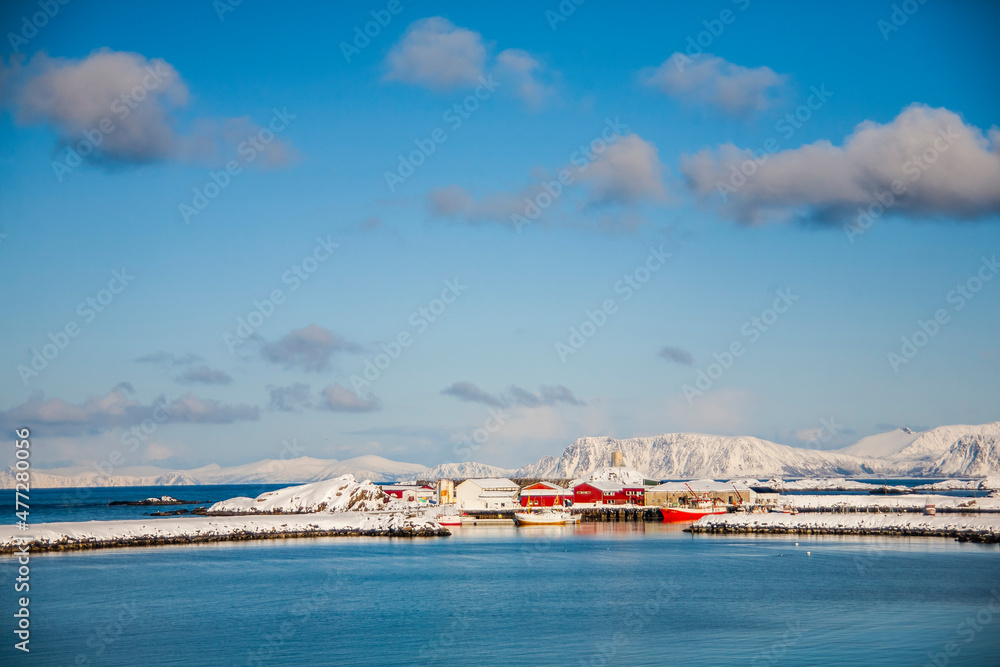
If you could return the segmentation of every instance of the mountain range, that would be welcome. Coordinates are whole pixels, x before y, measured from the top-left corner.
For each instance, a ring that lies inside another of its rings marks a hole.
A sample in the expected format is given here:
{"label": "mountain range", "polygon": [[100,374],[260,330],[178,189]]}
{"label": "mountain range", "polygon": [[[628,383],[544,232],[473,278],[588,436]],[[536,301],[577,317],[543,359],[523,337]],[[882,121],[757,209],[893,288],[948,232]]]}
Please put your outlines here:
{"label": "mountain range", "polygon": [[[343,460],[310,458],[272,459],[231,467],[221,467],[214,464],[190,470],[169,470],[148,466],[122,468],[107,474],[83,467],[31,471],[31,484],[35,487],[118,486],[150,486],[259,483],[307,483],[350,474],[377,482],[419,479],[490,477],[577,479],[609,465],[612,451],[622,451],[625,465],[640,471],[650,479],[866,476],[931,477],[980,477],[1000,473],[1000,421],[987,424],[943,426],[920,432],[904,428],[866,437],[843,449],[826,451],[786,446],[749,436],[722,436],[694,433],[677,433],[635,438],[583,437],[570,444],[559,457],[548,456],[515,470],[474,462],[449,463],[431,467],[368,455]],[[0,472],[0,488],[14,488],[14,469]]]}

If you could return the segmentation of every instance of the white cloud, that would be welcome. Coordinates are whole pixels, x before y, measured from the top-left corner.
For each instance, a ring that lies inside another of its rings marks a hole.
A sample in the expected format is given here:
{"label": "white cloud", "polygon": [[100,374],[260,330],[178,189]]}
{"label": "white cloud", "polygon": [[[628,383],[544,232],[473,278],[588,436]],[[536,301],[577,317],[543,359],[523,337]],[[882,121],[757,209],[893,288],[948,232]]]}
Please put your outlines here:
{"label": "white cloud", "polygon": [[596,203],[635,204],[647,199],[662,200],[666,195],[662,182],[663,167],[658,155],[656,147],[635,134],[630,134],[619,139],[607,148],[606,152],[588,165],[579,175],[582,180],[588,183],[591,189],[590,199]]}
{"label": "white cloud", "polygon": [[747,68],[706,53],[693,60],[679,52],[671,56],[658,67],[645,69],[640,76],[644,84],[687,103],[712,106],[733,116],[742,117],[773,107],[781,99],[786,78],[767,67]]}
{"label": "white cloud", "polygon": [[952,217],[970,220],[1000,213],[1000,131],[994,126],[985,134],[977,127],[965,124],[953,111],[916,104],[905,109],[887,125],[865,120],[837,147],[827,140],[771,154],[736,188],[732,183],[741,183],[740,166],[748,160],[748,152],[730,144],[681,158],[680,168],[690,188],[698,195],[713,199],[723,193],[722,213],[748,224],[805,217],[834,223],[882,199],[892,196],[891,212],[921,217]]}
{"label": "white cloud", "polygon": [[331,358],[334,353],[345,351],[357,353],[362,350],[360,346],[319,325],[312,323],[301,329],[293,330],[275,342],[264,344],[261,350],[261,357],[270,363],[281,364],[287,369],[297,368],[308,371],[324,371],[330,367]]}
{"label": "white cloud", "polygon": [[10,431],[26,423],[37,425],[39,432],[48,436],[77,436],[105,431],[119,427],[133,426],[151,418],[158,422],[223,424],[241,421],[254,421],[259,419],[259,408],[243,404],[232,405],[186,393],[170,403],[161,398],[152,404],[144,405],[129,396],[128,384],[120,384],[103,396],[90,396],[80,404],[73,404],[58,398],[47,398],[40,392],[36,392],[25,402],[0,412],[0,426]]}
{"label": "white cloud", "polygon": [[[584,206],[591,205],[624,207],[624,213],[615,216],[601,215],[595,226],[603,231],[634,231],[640,222],[628,209],[650,201],[664,201],[667,195],[663,182],[664,167],[653,144],[633,133],[618,138],[590,161],[570,163],[553,173],[536,172],[536,182],[518,191],[493,192],[477,200],[468,190],[455,184],[430,191],[427,196],[427,205],[431,215],[471,224],[490,222],[516,227],[511,216],[532,218],[532,223],[549,224],[549,207],[556,208],[566,200],[576,199]],[[545,216],[535,217],[529,212],[532,205],[545,212]],[[568,185],[560,186],[558,173],[569,175]],[[578,194],[568,194],[576,189],[578,183],[581,187]],[[579,215],[572,224],[579,224]],[[558,193],[553,187],[553,183],[559,187]]]}
{"label": "white cloud", "polygon": [[510,85],[513,89],[515,94],[526,103],[529,107],[538,108],[544,105],[554,94],[554,87],[542,81],[541,76],[545,70],[539,61],[526,51],[519,49],[507,49],[497,55],[496,76],[505,85]]}
{"label": "white cloud", "polygon": [[381,409],[381,403],[376,397],[369,395],[365,399],[340,384],[332,384],[322,389],[323,407],[331,411],[344,412],[369,412]]}
{"label": "white cloud", "polygon": [[436,90],[443,90],[477,83],[479,78],[483,75],[486,58],[486,48],[479,33],[465,28],[458,27],[443,17],[430,17],[415,22],[409,26],[401,40],[393,46],[386,58],[386,80],[426,86]]}
{"label": "white cloud", "polygon": [[[21,124],[43,124],[52,128],[63,145],[71,147],[89,163],[148,163],[170,160],[219,164],[236,157],[236,146],[261,129],[248,118],[194,119],[192,133],[184,135],[178,132],[179,115],[189,102],[189,89],[176,69],[162,58],[147,58],[141,54],[101,49],[82,59],[54,58],[40,52],[25,65],[16,62],[8,68],[0,63],[3,104],[13,112]],[[288,163],[294,155],[291,146],[276,138],[255,164],[265,167],[279,167]]]}
{"label": "white cloud", "polygon": [[508,91],[532,108],[540,108],[555,96],[555,86],[550,82],[553,76],[536,57],[521,48],[507,48],[492,58],[480,33],[454,24],[444,17],[431,17],[416,21],[409,26],[401,39],[391,49],[386,57],[384,80],[422,86],[438,91],[467,88],[479,85],[484,78],[496,82],[502,94]]}

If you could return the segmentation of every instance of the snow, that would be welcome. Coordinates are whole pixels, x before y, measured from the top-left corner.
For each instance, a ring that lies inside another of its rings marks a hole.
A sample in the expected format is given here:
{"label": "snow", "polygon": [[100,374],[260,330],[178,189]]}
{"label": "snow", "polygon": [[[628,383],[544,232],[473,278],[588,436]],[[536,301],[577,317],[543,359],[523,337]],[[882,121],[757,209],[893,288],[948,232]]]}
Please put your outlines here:
{"label": "snow", "polygon": [[446,479],[459,480],[474,478],[501,478],[510,476],[514,472],[513,470],[476,462],[444,463],[426,470],[420,475],[421,479],[430,480]]}
{"label": "snow", "polygon": [[353,475],[347,474],[337,478],[263,493],[255,498],[238,497],[216,503],[207,509],[209,513],[233,512],[242,514],[265,513],[284,513],[335,512],[377,510],[384,509],[391,499],[376,485],[369,481],[357,482]]}
{"label": "snow", "polygon": [[522,478],[577,479],[608,466],[613,451],[622,451],[626,464],[653,479],[678,478],[767,478],[832,477],[874,475],[935,477],[940,476],[982,476],[1000,474],[1000,422],[977,426],[943,426],[920,433],[899,430],[862,440],[843,450],[825,451],[791,447],[748,436],[720,436],[696,433],[675,433],[649,437],[622,439],[603,437],[582,437],[566,448],[559,457],[544,457],[536,463],[522,467],[513,476]]}
{"label": "snow", "polygon": [[684,492],[688,491],[688,486],[696,492],[729,492],[734,490],[734,486],[740,490],[748,489],[750,484],[757,484],[756,480],[740,480],[732,482],[724,482],[708,479],[703,479],[684,482],[666,482],[653,487],[647,487],[648,491]]}
{"label": "snow", "polygon": [[612,467],[608,466],[595,471],[588,475],[573,480],[570,484],[570,489],[584,482],[610,482],[621,485],[627,485],[642,486],[644,481],[647,477],[640,472],[634,469],[625,467]]}
{"label": "snow", "polygon": [[[31,474],[33,488],[48,488],[127,486],[158,486],[260,483],[303,483],[324,480],[350,473],[360,478],[381,482],[390,482],[402,477],[422,476],[427,466],[393,461],[374,455],[366,455],[343,460],[302,457],[290,459],[269,459],[237,466],[223,468],[214,464],[195,469],[175,471],[149,466],[120,467],[107,474],[88,467],[76,467],[47,470],[34,468]],[[15,481],[12,468],[0,473],[0,488],[13,488]]]}
{"label": "snow", "polygon": [[836,450],[845,454],[862,457],[885,458],[897,453],[918,439],[924,433],[914,431],[908,428],[897,428],[895,430],[866,437],[849,446]]}
{"label": "snow", "polygon": [[800,514],[796,515],[772,513],[768,514],[734,514],[705,516],[692,526],[695,532],[706,530],[742,532],[771,532],[775,530],[793,532],[813,530],[837,532],[843,531],[899,533],[905,531],[927,531],[941,533],[955,531],[968,534],[1000,536],[1000,515],[974,515],[956,514],[927,516],[920,514]]}
{"label": "snow", "polygon": [[769,487],[779,491],[802,491],[867,490],[881,489],[881,485],[848,480],[840,476],[839,478],[833,478],[804,479],[793,481],[785,481],[778,479],[772,479],[758,485]]}
{"label": "snow", "polygon": [[935,483],[916,486],[914,489],[918,491],[941,490],[988,490],[1000,488],[1000,475],[994,475],[980,480],[962,480],[950,479]]}
{"label": "snow", "polygon": [[195,541],[212,541],[236,535],[263,537],[270,535],[326,531],[365,531],[396,532],[406,530],[440,530],[441,526],[432,517],[414,517],[402,512],[339,512],[288,516],[216,517],[187,516],[150,520],[68,522],[33,525],[29,532],[21,532],[13,526],[0,526],[0,551],[8,551],[32,538],[32,548],[43,549],[58,544],[95,542],[102,543],[163,541],[174,539],[190,538]]}
{"label": "snow", "polygon": [[792,477],[827,476],[839,474],[869,474],[880,472],[884,466],[877,461],[830,452],[790,447],[752,437],[738,436],[720,436],[692,433],[675,433],[649,437],[625,439],[603,438],[580,438],[568,447],[559,458],[544,457],[538,463],[520,468],[514,476],[537,478],[580,478],[606,466],[613,451],[621,451],[628,466],[643,471],[644,476],[651,479],[677,478]]}
{"label": "snow", "polygon": [[883,511],[898,508],[922,509],[927,503],[934,504],[938,508],[958,508],[965,507],[979,509],[1000,509],[1000,498],[972,498],[926,494],[884,495],[824,495],[820,496],[800,495],[781,496],[782,504],[800,509],[807,508],[840,508],[845,509],[868,508],[883,508]]}

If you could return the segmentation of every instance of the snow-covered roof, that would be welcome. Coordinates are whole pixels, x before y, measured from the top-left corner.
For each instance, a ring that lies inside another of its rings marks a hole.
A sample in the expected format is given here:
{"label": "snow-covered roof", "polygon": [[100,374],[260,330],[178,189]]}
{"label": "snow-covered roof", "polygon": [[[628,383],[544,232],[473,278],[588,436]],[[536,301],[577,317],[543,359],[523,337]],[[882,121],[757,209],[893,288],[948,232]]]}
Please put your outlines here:
{"label": "snow-covered roof", "polygon": [[[703,492],[723,492],[734,491],[733,483],[706,479],[702,480],[694,480],[687,482],[668,482],[649,488],[650,491],[680,492],[687,492],[689,485],[694,491]],[[737,481],[735,486],[742,491],[749,488],[744,481]]]}
{"label": "snow-covered roof", "polygon": [[634,469],[625,467],[613,467],[609,466],[596,470],[589,474],[575,480],[570,484],[574,487],[584,482],[596,481],[613,482],[623,484],[634,484],[641,485],[646,477],[642,473]]}
{"label": "snow-covered roof", "polygon": [[572,495],[573,491],[572,489],[567,489],[559,487],[560,488],[548,489],[521,489],[521,495],[528,496],[549,496]]}
{"label": "snow-covered roof", "polygon": [[557,490],[566,490],[563,488],[556,484],[549,482],[544,481],[540,481],[527,486],[522,490],[536,491],[540,489],[531,488],[534,487],[543,486],[548,489]]}
{"label": "snow-covered roof", "polygon": [[586,484],[604,492],[616,492],[628,489],[645,488],[640,484],[624,484],[606,481],[585,481],[580,484]]}
{"label": "snow-covered roof", "polygon": [[470,479],[465,481],[474,483],[482,489],[506,489],[510,488],[517,489],[519,488],[517,484],[511,480],[506,478],[484,478],[480,479]]}

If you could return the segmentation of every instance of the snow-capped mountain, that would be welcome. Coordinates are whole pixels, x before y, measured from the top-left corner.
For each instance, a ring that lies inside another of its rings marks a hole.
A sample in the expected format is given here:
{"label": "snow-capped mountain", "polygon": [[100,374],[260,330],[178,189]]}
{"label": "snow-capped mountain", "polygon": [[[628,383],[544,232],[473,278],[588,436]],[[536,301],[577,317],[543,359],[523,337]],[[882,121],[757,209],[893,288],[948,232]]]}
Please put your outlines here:
{"label": "snow-capped mountain", "polygon": [[849,455],[861,457],[884,458],[897,453],[912,443],[924,433],[915,431],[905,427],[891,431],[865,437],[853,444],[835,451]]}
{"label": "snow-capped mountain", "polygon": [[925,476],[955,476],[972,477],[1000,473],[1000,421],[982,425],[951,425],[918,432],[904,428],[868,437],[840,450],[824,451],[790,447],[752,437],[678,433],[640,438],[623,439],[587,437],[579,439],[564,450],[560,457],[546,457],[515,472],[514,477],[579,478],[607,465],[614,450],[623,452],[625,464],[653,478],[818,477],[872,475]]}
{"label": "snow-capped mountain", "polygon": [[514,470],[475,462],[452,463],[441,464],[420,473],[419,478],[425,480],[448,479],[460,480],[472,478],[500,478],[507,477],[514,473]]}
{"label": "snow-capped mountain", "polygon": [[559,458],[546,457],[534,464],[522,467],[515,473],[515,477],[578,478],[607,465],[613,451],[622,451],[626,466],[637,469],[652,478],[739,477],[785,477],[877,474],[887,468],[883,462],[832,452],[795,448],[751,437],[737,436],[719,436],[691,433],[676,433],[650,437],[623,439],[586,437],[579,439],[568,447]]}

